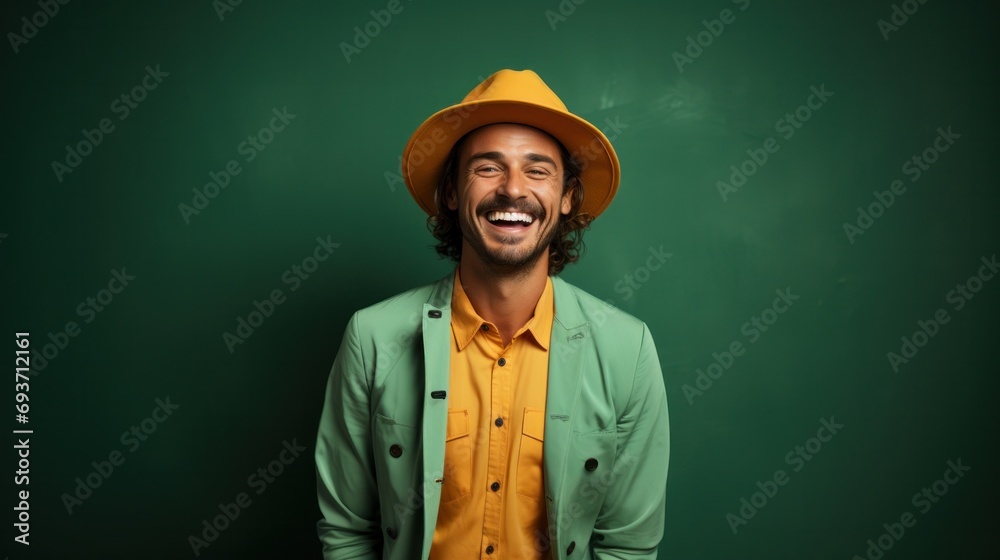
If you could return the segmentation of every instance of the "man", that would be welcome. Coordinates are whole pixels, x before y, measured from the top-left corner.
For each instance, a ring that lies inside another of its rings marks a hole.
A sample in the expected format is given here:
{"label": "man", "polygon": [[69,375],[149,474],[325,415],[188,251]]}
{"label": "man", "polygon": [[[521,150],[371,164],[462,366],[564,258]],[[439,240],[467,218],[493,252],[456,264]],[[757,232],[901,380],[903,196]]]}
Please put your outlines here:
{"label": "man", "polygon": [[411,194],[428,215],[441,254],[458,261],[454,271],[433,283],[398,295],[354,313],[347,326],[329,378],[317,440],[318,497],[322,516],[317,528],[326,559],[414,559],[655,558],[663,533],[669,438],[665,388],[654,343],[646,324],[563,281],[557,274],[578,256],[582,231],[610,204],[619,183],[619,162],[610,141],[594,126],[571,113],[533,71],[501,70],[484,81],[459,104],[433,114],[413,135],[403,153],[403,175]]}

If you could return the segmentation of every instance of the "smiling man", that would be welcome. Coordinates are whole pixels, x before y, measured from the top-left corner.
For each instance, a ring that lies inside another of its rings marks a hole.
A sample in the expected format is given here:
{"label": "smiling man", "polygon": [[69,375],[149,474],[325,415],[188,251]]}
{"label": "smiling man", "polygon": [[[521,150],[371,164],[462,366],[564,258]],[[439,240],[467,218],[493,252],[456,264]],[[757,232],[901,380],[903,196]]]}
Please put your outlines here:
{"label": "smiling man", "polygon": [[557,274],[580,257],[583,231],[608,207],[619,186],[619,162],[610,141],[595,126],[571,113],[534,71],[501,70],[476,87],[462,102],[435,113],[418,128],[403,151],[403,174],[409,191],[428,217],[438,253],[457,262],[455,269],[434,283],[402,293],[352,314],[328,379],[316,447],[320,539],[325,559],[415,559],[655,558],[663,534],[669,440],[668,417],[663,377],[653,339],[644,322],[614,308],[561,279]]}

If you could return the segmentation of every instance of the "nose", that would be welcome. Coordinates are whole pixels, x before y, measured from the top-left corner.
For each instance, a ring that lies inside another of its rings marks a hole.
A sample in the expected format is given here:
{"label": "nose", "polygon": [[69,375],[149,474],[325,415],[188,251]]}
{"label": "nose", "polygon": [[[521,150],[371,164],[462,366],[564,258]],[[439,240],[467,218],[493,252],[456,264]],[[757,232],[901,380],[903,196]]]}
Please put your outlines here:
{"label": "nose", "polygon": [[526,196],[527,188],[526,181],[527,181],[519,167],[515,165],[510,167],[503,177],[497,189],[497,194],[505,196],[511,200],[515,200]]}

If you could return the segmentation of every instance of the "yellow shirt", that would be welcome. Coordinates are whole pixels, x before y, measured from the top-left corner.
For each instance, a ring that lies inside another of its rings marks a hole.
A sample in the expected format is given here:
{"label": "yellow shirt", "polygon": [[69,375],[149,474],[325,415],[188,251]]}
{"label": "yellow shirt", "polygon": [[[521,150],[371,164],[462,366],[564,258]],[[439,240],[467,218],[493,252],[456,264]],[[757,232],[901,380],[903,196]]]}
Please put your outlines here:
{"label": "yellow shirt", "polygon": [[443,484],[439,511],[430,556],[430,560],[500,559],[504,560],[550,558],[542,470],[542,458],[549,347],[554,308],[552,281],[549,277],[531,318],[504,348],[496,326],[483,320],[476,312],[463,289],[456,266],[451,317],[453,338],[448,396],[449,402]]}

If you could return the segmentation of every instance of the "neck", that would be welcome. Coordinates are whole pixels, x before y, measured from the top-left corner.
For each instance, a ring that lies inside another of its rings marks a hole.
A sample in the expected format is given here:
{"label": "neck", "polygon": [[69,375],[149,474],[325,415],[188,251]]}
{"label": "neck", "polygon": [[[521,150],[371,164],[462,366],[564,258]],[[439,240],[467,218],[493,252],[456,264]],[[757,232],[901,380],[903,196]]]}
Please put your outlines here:
{"label": "neck", "polygon": [[463,256],[459,264],[459,279],[466,294],[475,310],[483,319],[496,325],[505,344],[517,330],[524,326],[533,315],[535,307],[545,287],[548,276],[549,253],[547,249],[532,265],[518,271],[502,273],[492,270],[475,257],[474,251],[469,247],[463,249]]}

